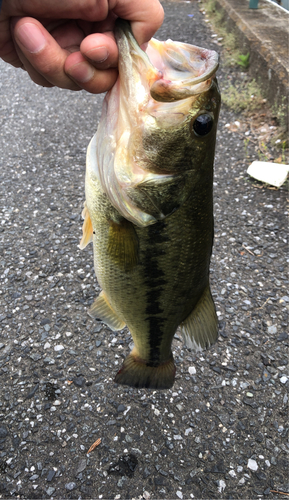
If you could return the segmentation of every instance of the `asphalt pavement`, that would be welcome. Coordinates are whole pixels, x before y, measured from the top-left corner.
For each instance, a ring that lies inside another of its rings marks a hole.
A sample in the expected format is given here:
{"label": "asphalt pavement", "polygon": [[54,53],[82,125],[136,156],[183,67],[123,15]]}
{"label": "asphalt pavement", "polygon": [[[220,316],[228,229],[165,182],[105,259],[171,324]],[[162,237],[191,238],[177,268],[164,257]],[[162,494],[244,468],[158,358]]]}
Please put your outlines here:
{"label": "asphalt pavement", "polygon": [[[286,188],[271,189],[250,179],[246,173],[248,162],[257,158],[258,139],[248,120],[224,107],[221,111],[217,141],[214,188],[215,239],[211,270],[211,285],[220,324],[220,339],[210,350],[197,355],[185,348],[177,333],[173,342],[177,373],[173,389],[164,391],[139,390],[117,386],[112,379],[130,349],[131,337],[127,330],[116,333],[87,315],[87,309],[100,291],[94,274],[91,244],[83,252],[77,247],[81,236],[86,146],[97,128],[103,96],[36,87],[24,72],[0,62],[1,124],[0,132],[1,238],[0,249],[1,283],[0,310],[0,498],[153,499],[228,498],[232,499],[281,498],[280,493],[288,493],[288,345],[288,241]],[[166,19],[158,34],[159,39],[170,38],[221,51],[222,47],[195,2],[165,3]],[[218,73],[221,90],[232,77],[234,70],[221,67]],[[274,158],[277,153],[268,145],[266,156]]]}

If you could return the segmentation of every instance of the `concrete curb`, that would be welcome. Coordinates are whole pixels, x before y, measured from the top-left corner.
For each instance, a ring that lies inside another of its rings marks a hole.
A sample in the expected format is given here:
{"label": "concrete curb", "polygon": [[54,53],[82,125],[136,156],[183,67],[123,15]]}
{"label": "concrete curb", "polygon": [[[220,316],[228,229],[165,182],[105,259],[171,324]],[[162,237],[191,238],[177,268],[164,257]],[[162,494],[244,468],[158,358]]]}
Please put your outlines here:
{"label": "concrete curb", "polygon": [[250,59],[249,74],[258,82],[270,104],[277,106],[288,106],[289,59],[288,54],[289,32],[289,13],[272,3],[265,0],[259,0],[259,9],[249,9],[249,2],[242,0],[215,0],[216,8],[223,16],[223,20],[230,32],[234,32],[242,48],[242,53],[250,52]]}

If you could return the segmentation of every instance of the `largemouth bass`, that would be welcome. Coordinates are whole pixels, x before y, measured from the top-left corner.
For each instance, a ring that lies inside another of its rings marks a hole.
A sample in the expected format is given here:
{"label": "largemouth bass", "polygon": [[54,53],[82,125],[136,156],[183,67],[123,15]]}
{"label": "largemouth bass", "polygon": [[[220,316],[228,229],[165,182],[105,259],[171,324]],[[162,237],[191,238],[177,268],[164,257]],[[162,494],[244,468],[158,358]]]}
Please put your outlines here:
{"label": "largemouth bass", "polygon": [[127,22],[118,19],[115,34],[119,50],[119,77],[114,87],[105,96],[100,124],[88,148],[85,185],[86,199],[81,249],[93,239],[95,272],[102,291],[90,309],[90,315],[103,321],[113,330],[120,330],[127,325],[133,338],[134,346],[115,378],[115,382],[135,387],[166,389],[174,384],[175,368],[171,347],[173,336],[179,326],[187,346],[198,351],[210,346],[217,339],[217,319],[209,283],[209,266],[213,241],[213,166],[216,132],[220,100],[215,74],[218,67],[218,57],[215,52],[179,42],[151,40],[145,53],[138,45]]}

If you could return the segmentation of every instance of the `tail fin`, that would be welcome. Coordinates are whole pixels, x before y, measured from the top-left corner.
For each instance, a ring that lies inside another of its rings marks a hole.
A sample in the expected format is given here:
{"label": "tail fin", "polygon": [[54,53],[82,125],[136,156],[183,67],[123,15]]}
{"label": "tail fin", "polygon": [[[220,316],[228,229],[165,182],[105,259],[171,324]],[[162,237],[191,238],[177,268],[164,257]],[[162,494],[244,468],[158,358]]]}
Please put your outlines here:
{"label": "tail fin", "polygon": [[117,374],[114,381],[119,384],[126,385],[137,388],[168,389],[172,387],[175,379],[175,371],[176,371],[173,359],[173,356],[167,361],[156,367],[149,366],[131,353],[125,359],[122,367]]}

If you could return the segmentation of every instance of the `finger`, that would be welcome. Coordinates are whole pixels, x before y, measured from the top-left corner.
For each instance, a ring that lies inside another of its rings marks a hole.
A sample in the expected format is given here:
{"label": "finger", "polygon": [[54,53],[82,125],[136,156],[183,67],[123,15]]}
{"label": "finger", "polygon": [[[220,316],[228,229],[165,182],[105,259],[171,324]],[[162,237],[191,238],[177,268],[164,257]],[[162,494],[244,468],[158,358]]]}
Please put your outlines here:
{"label": "finger", "polygon": [[[49,25],[45,27],[46,29],[61,48],[66,49],[70,52],[73,52],[75,47],[79,50],[80,45],[82,41],[86,35],[84,31],[84,27],[80,27],[78,21],[70,20],[58,24],[58,26],[55,26],[56,23],[49,23]],[[91,33],[92,23],[83,22],[82,25],[86,24],[86,32],[89,26],[90,31],[88,32]]]}
{"label": "finger", "polygon": [[117,69],[110,69],[100,70],[96,68],[85,59],[80,52],[76,52],[69,55],[65,62],[65,70],[71,79],[76,82],[77,85],[83,89],[91,93],[96,94],[108,91],[113,86],[116,81],[118,73]]}
{"label": "finger", "polygon": [[[32,18],[23,18],[16,23],[13,31],[14,39],[18,47],[18,53],[22,61],[25,61],[25,66],[35,81],[35,75],[38,74],[42,76],[44,80],[55,86],[68,89],[75,89],[75,83],[73,83],[64,71],[64,64],[69,52],[61,47],[46,29],[36,20]],[[68,25],[68,30],[71,28]]]}
{"label": "finger", "polygon": [[118,56],[118,49],[112,32],[105,33],[98,33],[92,34],[88,36],[82,41],[80,46],[80,50],[83,56],[89,61],[98,69],[106,69],[114,67],[117,68]]}
{"label": "finger", "polygon": [[7,17],[0,21],[0,57],[6,62],[16,67],[20,67],[21,63],[16,52],[12,39],[11,39],[9,18]]}
{"label": "finger", "polygon": [[[33,82],[38,85],[44,87],[52,87],[55,86],[51,83],[39,73],[38,73],[28,60],[18,48],[17,47],[17,51],[22,68],[26,71]],[[76,83],[71,81],[71,90],[80,90]]]}
{"label": "finger", "polygon": [[45,19],[51,18],[58,19],[81,19],[86,21],[103,20],[107,17],[109,9],[108,0],[65,0],[53,1],[49,0],[37,1],[30,1],[8,0],[3,3],[1,14],[2,18],[2,13],[8,18],[13,16],[26,17],[34,17],[38,19],[42,18]]}
{"label": "finger", "polygon": [[140,46],[141,45],[149,41],[162,24],[164,19],[164,12],[163,8],[158,0],[129,0],[125,1],[121,0],[117,0],[116,5],[113,9],[113,12],[118,16],[131,21],[131,27],[134,35]]}
{"label": "finger", "polygon": [[0,58],[7,63],[8,63],[15,67],[22,67],[22,63],[17,54],[17,52],[13,43],[11,39],[4,44],[0,47]]}

